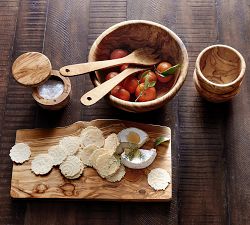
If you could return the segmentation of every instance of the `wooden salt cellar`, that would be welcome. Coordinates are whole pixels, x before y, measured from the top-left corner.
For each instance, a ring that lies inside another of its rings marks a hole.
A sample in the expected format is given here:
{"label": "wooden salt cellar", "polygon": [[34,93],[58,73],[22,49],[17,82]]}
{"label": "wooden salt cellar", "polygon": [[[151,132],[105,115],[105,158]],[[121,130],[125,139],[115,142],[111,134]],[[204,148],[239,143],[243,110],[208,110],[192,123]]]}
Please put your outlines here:
{"label": "wooden salt cellar", "polygon": [[[37,52],[27,52],[18,57],[13,64],[12,69],[12,73],[15,80],[22,85],[34,88],[32,95],[33,97],[40,106],[46,109],[53,110],[57,110],[62,108],[66,106],[70,99],[71,89],[71,84],[69,78],[64,77],[60,75],[59,71],[53,70],[51,64],[49,60],[46,56],[41,53]],[[38,87],[47,81],[51,76],[57,78],[55,79],[60,80],[64,83],[64,88],[63,92],[60,96],[55,99],[45,99],[39,95],[38,91]]]}
{"label": "wooden salt cellar", "polygon": [[241,84],[244,77],[246,66],[245,61],[241,54],[236,50],[230,46],[222,45],[213,45],[204,49],[199,55],[196,61],[195,69],[193,79],[198,93],[208,101],[218,103],[227,101],[231,99],[238,93],[239,93]]}
{"label": "wooden salt cellar", "polygon": [[53,77],[62,81],[64,85],[64,89],[62,94],[58,97],[54,99],[46,99],[40,96],[37,87],[34,88],[32,95],[33,97],[42,108],[50,110],[58,110],[64,107],[69,103],[71,94],[71,86],[70,79],[61,75],[60,75],[59,71],[55,70],[52,70],[51,74],[51,78],[53,78]]}

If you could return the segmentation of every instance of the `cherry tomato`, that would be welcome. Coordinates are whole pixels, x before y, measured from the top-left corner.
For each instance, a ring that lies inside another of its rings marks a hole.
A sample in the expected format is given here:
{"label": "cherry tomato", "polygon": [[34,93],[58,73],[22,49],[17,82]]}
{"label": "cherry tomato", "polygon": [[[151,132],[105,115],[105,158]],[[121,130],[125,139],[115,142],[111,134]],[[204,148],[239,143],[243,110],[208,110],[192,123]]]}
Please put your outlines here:
{"label": "cherry tomato", "polygon": [[131,76],[127,77],[123,82],[123,86],[126,90],[130,92],[130,94],[134,93],[135,92],[138,85],[138,81],[135,77]]}
{"label": "cherry tomato", "polygon": [[107,80],[108,80],[114,77],[119,73],[117,72],[111,72],[107,74],[105,78]]}
{"label": "cherry tomato", "polygon": [[150,71],[145,71],[140,73],[139,77],[140,83],[144,83],[146,79],[147,78],[149,82],[156,81],[157,81],[157,77],[155,73],[149,70]]}
{"label": "cherry tomato", "polygon": [[[110,73],[106,75],[105,79],[108,80],[114,77],[120,73],[116,72],[110,72]],[[121,83],[118,84],[121,86],[123,85],[123,80]]]}
{"label": "cherry tomato", "polygon": [[142,84],[139,84],[136,90],[135,95],[137,98],[141,93],[142,91],[142,94],[138,99],[139,102],[143,102],[152,100],[156,98],[156,91],[155,87],[151,87],[143,91],[144,85],[144,83],[140,83]]}
{"label": "cherry tomato", "polygon": [[112,89],[111,92],[112,95],[120,99],[127,101],[129,101],[130,97],[130,93],[125,89],[119,85],[118,85]]}
{"label": "cherry tomato", "polygon": [[160,74],[165,71],[169,69],[169,68],[173,66],[170,63],[166,62],[162,62],[159,64],[158,65],[156,69],[157,78],[160,82],[165,83],[170,81],[173,77],[173,75],[170,75],[166,77],[161,76]]}
{"label": "cherry tomato", "polygon": [[121,65],[120,67],[120,71],[122,71],[128,68],[129,66],[130,65],[126,63],[126,64]]}
{"label": "cherry tomato", "polygon": [[128,51],[121,49],[116,49],[113,51],[112,52],[110,56],[110,59],[115,59],[122,58],[128,55]]}

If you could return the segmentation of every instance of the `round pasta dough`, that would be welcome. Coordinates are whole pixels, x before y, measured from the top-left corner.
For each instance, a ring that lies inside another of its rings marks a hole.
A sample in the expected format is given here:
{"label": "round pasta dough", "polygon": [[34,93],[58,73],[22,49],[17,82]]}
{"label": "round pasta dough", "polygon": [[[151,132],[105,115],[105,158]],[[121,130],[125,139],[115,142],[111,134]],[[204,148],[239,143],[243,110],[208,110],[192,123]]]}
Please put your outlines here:
{"label": "round pasta dough", "polygon": [[109,153],[109,151],[103,148],[99,148],[97,149],[91,154],[90,159],[89,157],[90,162],[95,169],[96,167],[96,162],[99,156],[100,156],[107,153],[108,151]]}
{"label": "round pasta dough", "polygon": [[112,155],[111,156],[108,152],[104,154],[99,156],[96,161],[96,169],[99,175],[104,178],[108,176],[112,175],[119,169],[120,165],[120,161],[116,159],[117,158]]}
{"label": "round pasta dough", "polygon": [[74,156],[68,156],[63,162],[60,166],[59,168],[62,174],[66,177],[73,177],[80,172],[83,165],[81,161],[78,157]]}
{"label": "round pasta dough", "polygon": [[148,183],[153,189],[158,190],[165,190],[168,186],[171,181],[171,178],[168,172],[165,170],[161,168],[154,168],[156,169],[152,169],[148,175]]}
{"label": "round pasta dough", "polygon": [[98,147],[99,148],[103,147],[105,139],[102,132],[99,128],[95,127],[91,127],[89,128],[85,128],[81,133],[80,138],[81,140],[81,144],[85,146],[94,145]]}
{"label": "round pasta dough", "polygon": [[90,145],[86,147],[84,147],[78,151],[77,156],[82,160],[83,164],[86,164],[84,165],[88,166],[92,167],[92,163],[90,159],[90,158],[92,154],[97,148],[95,145]]}
{"label": "round pasta dough", "polygon": [[65,150],[66,148],[66,152],[67,156],[72,155],[73,155],[77,152],[80,147],[80,141],[79,137],[71,136],[67,137],[65,137],[60,140],[59,145],[64,147]]}
{"label": "round pasta dough", "polygon": [[18,143],[14,145],[11,149],[9,155],[11,158],[11,160],[17,163],[23,163],[28,160],[29,160],[31,153],[30,148],[27,144],[23,143]]}
{"label": "round pasta dough", "polygon": [[122,165],[120,165],[119,169],[112,175],[105,178],[110,182],[116,182],[121,180],[125,175],[126,171],[125,172],[125,167]]}
{"label": "round pasta dough", "polygon": [[81,168],[79,172],[80,173],[75,174],[77,175],[71,176],[64,176],[68,179],[76,179],[80,177],[83,173],[85,166],[82,164]]}
{"label": "round pasta dough", "polygon": [[31,165],[31,170],[37,175],[43,175],[49,173],[53,166],[53,158],[48,154],[39,154],[32,160]]}
{"label": "round pasta dough", "polygon": [[66,151],[66,150],[63,146],[59,145],[55,145],[57,146],[53,146],[49,148],[48,153],[53,159],[53,164],[54,166],[59,165],[65,160],[67,156]]}
{"label": "round pasta dough", "polygon": [[113,154],[116,150],[116,149],[120,143],[118,137],[115,133],[110,134],[105,140],[104,145],[105,150],[106,149],[109,149]]}

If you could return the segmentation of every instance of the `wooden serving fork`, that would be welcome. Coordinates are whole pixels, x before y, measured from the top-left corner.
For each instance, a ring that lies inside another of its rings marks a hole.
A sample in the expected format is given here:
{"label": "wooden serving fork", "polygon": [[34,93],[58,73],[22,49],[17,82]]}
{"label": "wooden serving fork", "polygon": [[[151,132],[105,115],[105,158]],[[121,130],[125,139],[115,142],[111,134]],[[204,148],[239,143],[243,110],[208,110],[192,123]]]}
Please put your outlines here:
{"label": "wooden serving fork", "polygon": [[126,78],[132,74],[139,72],[148,70],[150,68],[128,68],[122,72],[114,77],[107,81],[106,81],[93,89],[86,93],[81,97],[81,102],[82,104],[87,106],[95,104],[98,101],[107,94],[117,85]]}
{"label": "wooden serving fork", "polygon": [[151,66],[156,64],[160,62],[159,52],[154,49],[146,47],[145,48],[141,48],[134,51],[130,54],[125,57],[117,59],[111,60],[99,61],[84,63],[65,66],[60,69],[60,73],[65,76],[73,76],[82,74],[98,70],[115,66],[120,65],[125,63],[132,64],[142,65],[147,66]]}

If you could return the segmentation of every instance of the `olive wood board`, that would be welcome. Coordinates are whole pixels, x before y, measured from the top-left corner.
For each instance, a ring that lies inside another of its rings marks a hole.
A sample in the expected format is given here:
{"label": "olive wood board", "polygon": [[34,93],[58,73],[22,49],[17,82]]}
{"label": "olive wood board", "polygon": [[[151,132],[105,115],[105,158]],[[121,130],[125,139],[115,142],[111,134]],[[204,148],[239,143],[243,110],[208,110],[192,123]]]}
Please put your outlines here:
{"label": "olive wood board", "polygon": [[172,178],[171,157],[171,140],[162,144],[157,147],[157,155],[155,160],[149,167],[140,170],[130,169],[126,168],[126,176],[119,182],[111,183],[106,180],[101,178],[93,168],[84,168],[84,174],[79,179],[69,180],[63,177],[59,171],[58,167],[54,167],[51,172],[46,175],[40,176],[35,175],[30,169],[31,165],[31,160],[37,155],[43,153],[47,153],[48,148],[59,143],[60,139],[66,136],[75,136],[80,134],[82,129],[91,125],[96,126],[102,130],[105,137],[114,132],[117,133],[123,129],[129,127],[136,127],[143,130],[148,133],[150,139],[143,147],[147,149],[153,148],[155,139],[160,136],[171,136],[171,132],[170,128],[164,126],[144,124],[118,120],[94,120],[89,122],[80,121],[66,127],[55,128],[51,129],[35,129],[17,130],[16,137],[16,143],[23,142],[28,144],[31,148],[31,156],[30,160],[20,165],[14,163],[12,172],[11,189],[10,194],[12,198],[53,198],[74,199],[97,200],[122,201],[169,201],[172,197],[172,184],[169,185],[166,190],[158,191],[153,190],[147,183],[147,175],[151,169],[159,167],[167,170]]}

